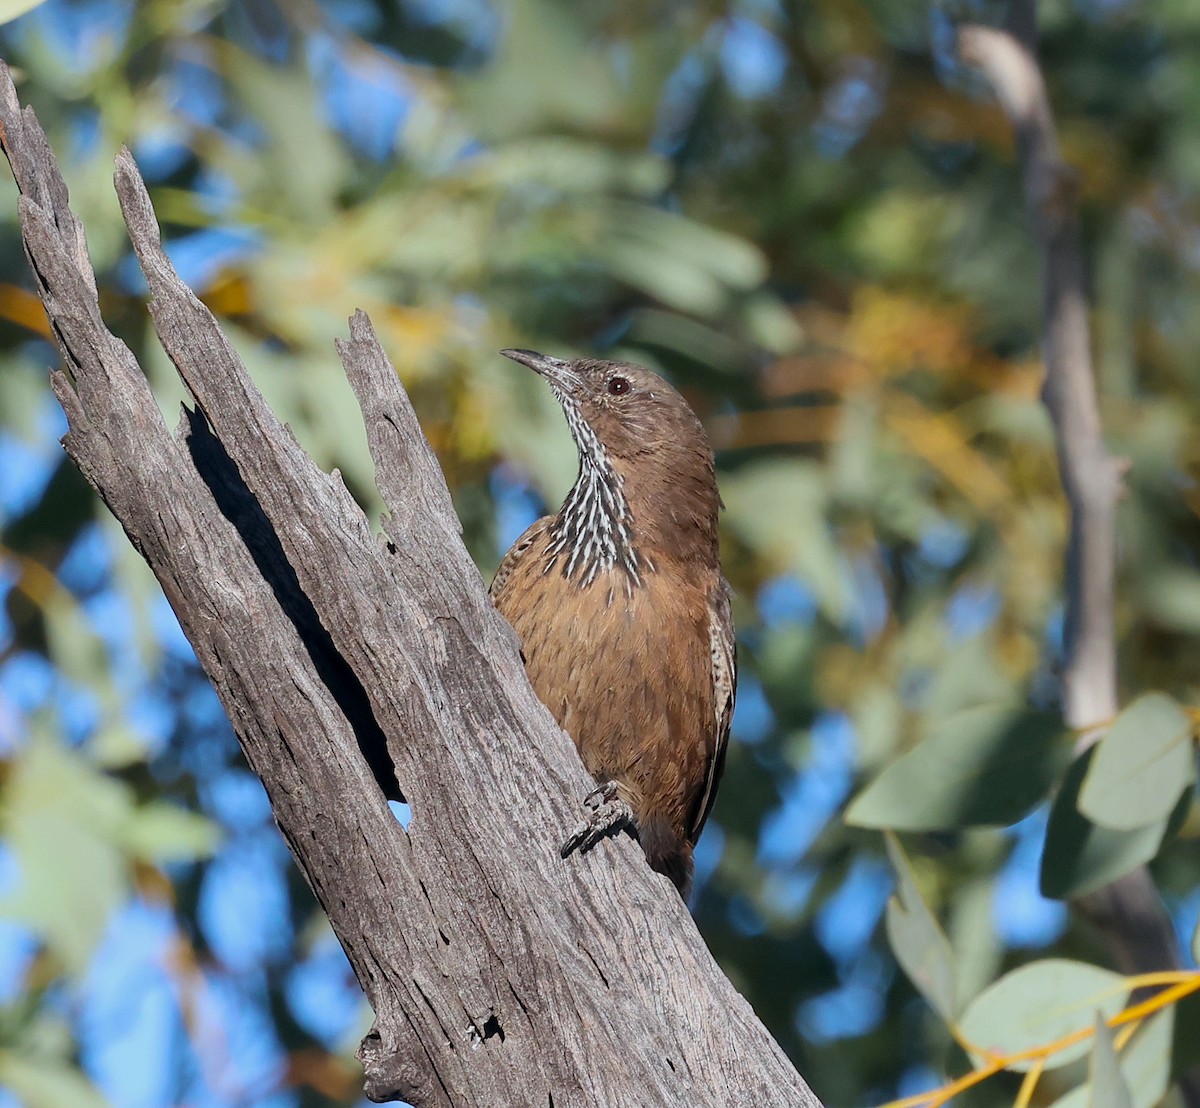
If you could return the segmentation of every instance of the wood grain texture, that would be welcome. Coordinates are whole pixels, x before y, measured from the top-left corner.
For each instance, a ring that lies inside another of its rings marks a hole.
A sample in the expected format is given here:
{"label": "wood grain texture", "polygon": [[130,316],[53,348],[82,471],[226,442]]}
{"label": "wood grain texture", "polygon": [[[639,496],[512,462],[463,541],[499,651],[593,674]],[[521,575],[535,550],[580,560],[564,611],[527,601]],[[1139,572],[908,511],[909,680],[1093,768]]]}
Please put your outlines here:
{"label": "wood grain texture", "polygon": [[[51,382],[70,420],[64,445],[153,569],[229,715],[252,767],[264,781],[278,825],[332,924],[377,1017],[361,1049],[368,1096],[427,1106],[609,1105],[818,1105],[818,1101],[714,962],[673,888],[649,870],[629,839],[608,841],[582,858],[559,859],[557,844],[579,817],[576,801],[592,786],[567,738],[531,692],[510,627],[495,612],[462,543],[446,486],[402,388],[364,315],[356,314],[338,350],[362,410],[387,516],[379,539],[337,475],[320,471],[269,409],[208,311],[179,279],[161,249],[158,226],[140,175],[127,151],[117,158],[116,184],[130,236],[150,288],[153,324],[196,404],[171,433],[131,352],[103,325],[82,231],[41,130],[29,110],[22,114],[6,68],[0,76],[0,137],[18,183],[26,251],[66,366]],[[392,768],[414,811],[407,834],[392,815],[375,778]]]}

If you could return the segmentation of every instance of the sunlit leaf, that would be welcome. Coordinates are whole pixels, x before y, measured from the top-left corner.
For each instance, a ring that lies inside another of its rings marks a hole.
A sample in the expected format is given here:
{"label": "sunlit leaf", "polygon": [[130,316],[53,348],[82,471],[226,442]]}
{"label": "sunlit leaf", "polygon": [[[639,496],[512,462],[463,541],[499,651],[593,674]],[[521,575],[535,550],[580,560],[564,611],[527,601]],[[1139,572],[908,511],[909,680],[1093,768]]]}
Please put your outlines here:
{"label": "sunlit leaf", "polygon": [[[999,979],[968,1005],[959,1026],[966,1041],[989,1054],[1013,1055],[1049,1045],[1066,1036],[1090,1025],[1098,1012],[1108,1019],[1122,1009],[1128,991],[1121,976],[1090,964],[1060,959],[1045,959],[1020,967]],[[1086,1053],[1091,1043],[1086,1040],[1053,1053],[1046,1060],[1047,1068],[1057,1068]],[[1009,1068],[1022,1071],[1032,1068],[1034,1060],[1015,1061]],[[977,1065],[988,1059],[974,1055]]]}
{"label": "sunlit leaf", "polygon": [[491,138],[504,137],[556,124],[563,129],[594,128],[613,121],[622,102],[615,74],[601,52],[589,49],[584,27],[563,8],[546,0],[517,0],[506,7],[506,48],[486,70],[459,85],[474,125]]}
{"label": "sunlit leaf", "polygon": [[213,851],[217,831],[210,820],[161,801],[137,805],[132,789],[91,766],[85,759],[38,732],[4,784],[0,826],[17,872],[13,888],[0,902],[3,913],[29,927],[72,971],[82,970],[102,936],[110,915],[128,888],[130,857],[152,862],[195,859]]}
{"label": "sunlit leaf", "polygon": [[44,0],[0,0],[0,23],[6,23],[20,16],[38,6]]}
{"label": "sunlit leaf", "polygon": [[31,1055],[21,1055],[5,1050],[0,1052],[0,1087],[6,1088],[27,1108],[63,1108],[67,1105],[77,1108],[108,1108],[108,1102],[80,1071],[59,1058]]}
{"label": "sunlit leaf", "polygon": [[[33,372],[22,357],[0,355],[0,411],[5,414],[4,428],[23,442],[36,443],[39,439],[37,421],[38,413],[46,408],[47,400],[43,374]],[[25,290],[11,289],[11,294],[32,300],[33,308],[45,319],[45,314],[38,300]],[[0,309],[4,307],[5,295],[12,287],[0,285]],[[4,317],[0,310],[0,319]]]}
{"label": "sunlit leaf", "polygon": [[98,691],[106,691],[111,682],[109,660],[103,641],[89,623],[77,601],[65,589],[48,594],[43,610],[51,654],[57,667],[65,677],[85,687]]}
{"label": "sunlit leaf", "polygon": [[1192,722],[1175,700],[1160,693],[1150,693],[1139,698],[1121,713],[1098,744],[1083,781],[1078,801],[1080,812],[1098,825],[1118,830],[1131,830],[1159,822],[1170,814],[1181,792],[1195,781],[1195,760]]}
{"label": "sunlit leaf", "polygon": [[1194,569],[1168,565],[1156,567],[1155,572],[1141,582],[1142,598],[1147,614],[1164,626],[1190,635],[1200,631],[1200,575]]}
{"label": "sunlit leaf", "polygon": [[1005,956],[1006,945],[997,932],[997,884],[985,876],[965,883],[951,894],[945,929],[953,953],[957,992],[957,1004],[960,1011],[998,976]]}
{"label": "sunlit leaf", "polygon": [[211,855],[217,846],[220,837],[218,828],[210,819],[167,802],[151,802],[140,806],[127,817],[118,831],[118,841],[134,856],[153,863],[193,860]]}
{"label": "sunlit leaf", "polygon": [[147,755],[147,745],[144,739],[123,723],[102,726],[88,738],[87,748],[89,756],[98,767],[111,770],[129,766],[140,761],[144,761]]}

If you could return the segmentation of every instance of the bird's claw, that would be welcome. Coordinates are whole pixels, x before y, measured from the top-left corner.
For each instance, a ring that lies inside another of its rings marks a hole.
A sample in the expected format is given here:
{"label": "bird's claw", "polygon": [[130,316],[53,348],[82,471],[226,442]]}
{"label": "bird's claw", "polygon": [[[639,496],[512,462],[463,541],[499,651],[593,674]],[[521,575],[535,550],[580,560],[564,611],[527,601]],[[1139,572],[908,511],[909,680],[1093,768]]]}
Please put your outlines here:
{"label": "bird's claw", "polygon": [[606,804],[617,798],[618,786],[616,781],[610,780],[602,783],[586,795],[583,801],[583,805],[593,812],[598,810]]}
{"label": "bird's claw", "polygon": [[[615,835],[624,829],[637,827],[633,811],[626,802],[615,798],[616,790],[615,785],[609,790],[609,783],[596,790],[585,799],[585,804],[592,809],[591,815],[574,829],[561,846],[560,856],[565,858],[577,850],[584,854],[603,839]],[[597,796],[604,796],[604,800],[596,800]]]}

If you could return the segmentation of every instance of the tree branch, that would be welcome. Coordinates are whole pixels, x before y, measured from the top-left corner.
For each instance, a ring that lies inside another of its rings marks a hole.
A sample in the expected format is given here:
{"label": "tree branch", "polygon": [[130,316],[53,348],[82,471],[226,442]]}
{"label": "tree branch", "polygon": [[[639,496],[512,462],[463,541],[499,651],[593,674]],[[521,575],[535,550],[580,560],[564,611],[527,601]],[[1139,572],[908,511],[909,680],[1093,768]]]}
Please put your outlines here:
{"label": "tree branch", "polygon": [[1043,397],[1055,428],[1060,471],[1070,514],[1070,537],[1067,555],[1063,685],[1064,715],[1070,727],[1088,730],[1114,717],[1118,710],[1114,621],[1115,515],[1123,470],[1104,445],[1093,371],[1084,273],[1078,233],[1075,173],[1063,162],[1042,74],[1030,48],[1005,31],[975,25],[960,30],[961,57],[986,73],[1015,131],[1029,216],[1043,257],[1043,339],[1046,374]]}
{"label": "tree branch", "polygon": [[[680,899],[627,839],[605,843],[582,859],[560,860],[558,844],[590,782],[569,740],[531,692],[511,629],[495,612],[461,542],[447,489],[402,388],[364,315],[356,314],[339,352],[364,414],[391,541],[378,541],[339,477],[321,472],[269,409],[211,315],[179,279],[161,248],[158,227],[143,182],[127,151],[117,159],[116,185],[130,236],[151,291],[155,329],[197,405],[171,434],[131,352],[103,326],[84,238],[44,135],[30,110],[21,113],[7,69],[0,67],[0,138],[18,182],[25,249],[66,366],[51,381],[70,421],[64,445],[155,572],[231,719],[251,766],[264,781],[277,822],[332,925],[377,1016],[361,1048],[369,1097],[424,1105],[818,1105],[817,1100],[715,964]],[[376,781],[393,773],[414,808],[407,834],[394,818]]]}
{"label": "tree branch", "polygon": [[[1076,174],[1062,159],[1045,84],[1036,56],[1036,12],[1034,0],[1010,0],[1006,30],[967,25],[959,33],[959,55],[986,75],[1014,129],[1030,221],[1043,259],[1043,339],[1046,376],[1042,395],[1055,430],[1059,467],[1071,521],[1066,561],[1063,693],[1064,715],[1069,725],[1081,731],[1077,754],[1094,744],[1119,710],[1114,622],[1116,547],[1116,508],[1125,467],[1109,453],[1103,440],[1089,332],[1087,295],[1078,227]],[[1145,866],[1074,902],[1107,941],[1115,964],[1126,974],[1178,967],[1180,954],[1174,928]]]}

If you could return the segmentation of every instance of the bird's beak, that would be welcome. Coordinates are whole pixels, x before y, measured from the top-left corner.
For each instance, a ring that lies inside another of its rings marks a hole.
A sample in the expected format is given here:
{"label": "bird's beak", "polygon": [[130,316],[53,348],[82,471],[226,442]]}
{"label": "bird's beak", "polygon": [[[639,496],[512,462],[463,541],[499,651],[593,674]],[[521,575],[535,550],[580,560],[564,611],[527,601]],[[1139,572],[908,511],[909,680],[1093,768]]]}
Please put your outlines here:
{"label": "bird's beak", "polygon": [[568,393],[576,393],[581,383],[580,377],[570,366],[569,362],[538,353],[534,351],[521,349],[506,349],[499,352],[504,356],[529,368],[545,378],[556,389]]}

